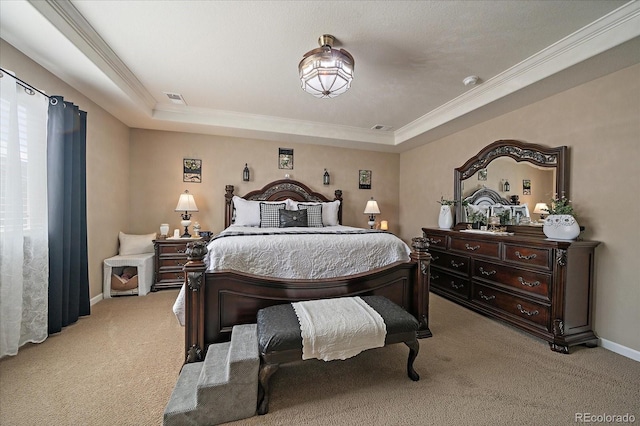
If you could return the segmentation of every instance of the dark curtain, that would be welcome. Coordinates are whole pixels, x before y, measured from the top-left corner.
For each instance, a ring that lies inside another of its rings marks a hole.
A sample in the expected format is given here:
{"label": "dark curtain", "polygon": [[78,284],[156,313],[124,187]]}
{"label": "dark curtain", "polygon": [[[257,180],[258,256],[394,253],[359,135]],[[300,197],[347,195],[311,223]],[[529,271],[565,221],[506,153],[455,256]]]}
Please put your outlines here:
{"label": "dark curtain", "polygon": [[87,243],[86,190],[86,113],[70,102],[65,102],[61,96],[55,96],[50,99],[48,115],[47,155],[49,236],[49,291],[48,330],[49,334],[60,332],[62,328],[77,321],[79,317],[90,314]]}

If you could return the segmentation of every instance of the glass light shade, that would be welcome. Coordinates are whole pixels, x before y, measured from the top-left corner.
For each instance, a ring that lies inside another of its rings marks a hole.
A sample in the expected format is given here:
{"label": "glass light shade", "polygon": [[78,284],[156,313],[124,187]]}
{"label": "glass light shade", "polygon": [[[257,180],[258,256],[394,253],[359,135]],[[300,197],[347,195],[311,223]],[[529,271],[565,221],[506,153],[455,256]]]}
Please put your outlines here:
{"label": "glass light shade", "polygon": [[350,88],[353,78],[355,62],[353,58],[348,52],[343,49],[337,50],[330,48],[334,38],[328,39],[323,39],[324,35],[321,39],[321,43],[328,43],[319,48],[307,52],[298,66],[302,89],[316,97],[321,98],[333,98],[345,92]]}
{"label": "glass light shade", "polygon": [[181,194],[177,205],[175,209],[176,212],[183,212],[198,211],[198,209],[193,196],[187,190]]}
{"label": "glass light shade", "polygon": [[364,212],[364,214],[380,214],[380,211],[377,203],[372,197],[367,203]]}

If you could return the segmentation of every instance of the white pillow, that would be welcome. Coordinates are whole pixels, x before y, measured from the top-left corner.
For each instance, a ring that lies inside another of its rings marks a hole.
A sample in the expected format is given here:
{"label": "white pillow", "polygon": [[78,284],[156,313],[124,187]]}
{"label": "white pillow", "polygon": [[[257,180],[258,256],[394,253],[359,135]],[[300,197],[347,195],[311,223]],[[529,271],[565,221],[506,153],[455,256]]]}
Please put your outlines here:
{"label": "white pillow", "polygon": [[324,226],[335,226],[339,225],[338,217],[338,213],[340,204],[340,200],[336,200],[331,202],[316,203],[310,202],[298,202],[291,200],[291,207],[294,211],[298,209],[298,204],[314,205],[318,204],[322,205],[322,222]]}
{"label": "white pillow", "polygon": [[235,212],[234,225],[241,226],[260,227],[260,203],[275,204],[285,203],[285,208],[290,208],[292,201],[290,199],[278,201],[252,201],[246,200],[238,196],[234,196],[232,200]]}
{"label": "white pillow", "polygon": [[119,234],[119,255],[130,255],[148,253],[153,253],[154,251],[153,241],[156,237],[155,233],[143,235],[126,234],[120,231]]}

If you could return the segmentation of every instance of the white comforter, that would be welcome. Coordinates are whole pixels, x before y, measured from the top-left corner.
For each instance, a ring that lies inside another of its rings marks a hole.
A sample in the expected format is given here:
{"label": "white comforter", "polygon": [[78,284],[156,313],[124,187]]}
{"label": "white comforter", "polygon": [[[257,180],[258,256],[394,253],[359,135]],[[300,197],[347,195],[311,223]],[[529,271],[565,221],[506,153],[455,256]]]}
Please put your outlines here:
{"label": "white comforter", "polygon": [[[248,233],[252,235],[218,237],[208,244],[208,252],[205,260],[208,272],[224,270],[234,270],[264,276],[286,279],[313,279],[332,278],[353,275],[389,265],[396,262],[409,260],[410,248],[401,240],[392,234],[384,232],[368,232],[364,229],[345,226],[334,226],[319,228],[265,228],[230,226],[219,235],[229,235],[237,233]],[[174,305],[174,312],[184,326],[184,285]],[[264,234],[280,233],[275,235]]]}

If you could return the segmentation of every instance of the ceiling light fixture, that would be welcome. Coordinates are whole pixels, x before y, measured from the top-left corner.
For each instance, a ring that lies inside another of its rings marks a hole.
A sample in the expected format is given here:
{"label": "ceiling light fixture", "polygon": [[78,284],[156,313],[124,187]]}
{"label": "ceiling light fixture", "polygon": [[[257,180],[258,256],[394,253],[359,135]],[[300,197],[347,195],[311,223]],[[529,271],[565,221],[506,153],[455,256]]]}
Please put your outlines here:
{"label": "ceiling light fixture", "polygon": [[335,36],[325,34],[320,37],[318,42],[321,47],[312,50],[306,53],[298,66],[301,81],[303,90],[319,98],[333,98],[345,92],[350,88],[354,70],[355,62],[352,56],[346,51],[342,49],[338,50],[331,48],[335,42]]}
{"label": "ceiling light fixture", "polygon": [[470,76],[469,76],[463,79],[463,84],[466,86],[475,86],[479,81],[479,77],[474,75]]}

